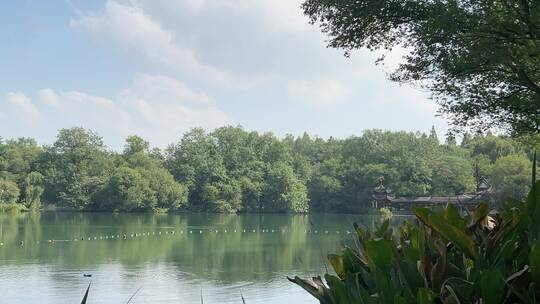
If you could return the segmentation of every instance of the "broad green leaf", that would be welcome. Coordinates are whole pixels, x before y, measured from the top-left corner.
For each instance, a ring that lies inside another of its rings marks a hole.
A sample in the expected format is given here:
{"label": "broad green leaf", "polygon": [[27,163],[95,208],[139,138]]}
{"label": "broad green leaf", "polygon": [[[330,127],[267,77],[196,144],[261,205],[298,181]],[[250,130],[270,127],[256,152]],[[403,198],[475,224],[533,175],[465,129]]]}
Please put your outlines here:
{"label": "broad green leaf", "polygon": [[371,240],[366,242],[366,246],[365,250],[368,257],[370,261],[374,267],[383,270],[388,270],[392,264],[393,260],[393,247],[395,244],[393,241],[385,239],[380,239],[376,240]]}
{"label": "broad green leaf", "polygon": [[362,228],[356,223],[354,223],[354,225],[355,231],[360,241],[362,242],[367,238],[367,234],[365,230]]}
{"label": "broad green leaf", "polygon": [[344,282],[347,289],[350,300],[354,303],[366,303],[366,300],[370,297],[368,292],[365,288],[361,277],[359,273],[354,275],[348,276]]}
{"label": "broad green leaf", "polygon": [[417,248],[420,254],[421,253],[425,252],[426,242],[426,234],[425,227],[422,225],[420,225],[418,229],[418,239],[417,237],[418,243],[418,248]]}
{"label": "broad green leaf", "polygon": [[530,233],[530,244],[534,241],[539,239],[540,233],[540,181],[538,181],[531,190],[528,196],[527,201],[527,212],[526,216],[530,216],[531,221],[529,225]]}
{"label": "broad green leaf", "polygon": [[418,288],[417,300],[418,304],[433,304],[434,302],[434,292],[426,288],[420,288],[419,290]]}
{"label": "broad green leaf", "polygon": [[537,179],[537,151],[538,150],[534,149],[533,161],[532,168],[532,184],[530,184],[534,187],[535,184]]}
{"label": "broad green leaf", "polygon": [[446,276],[447,268],[447,250],[445,244],[439,239],[434,239],[434,245],[439,253],[439,257],[437,258],[435,263],[432,268],[430,274],[432,286],[430,286],[434,289],[440,289],[441,285],[443,281]]}
{"label": "broad green leaf", "polygon": [[345,279],[346,275],[346,270],[344,264],[343,258],[341,256],[333,254],[329,254],[331,255],[328,255],[328,260],[329,260],[332,267],[336,273],[341,279]]}
{"label": "broad green leaf", "polygon": [[401,296],[397,295],[394,298],[394,302],[392,303],[397,304],[407,304],[407,302],[405,298]]}
{"label": "broad green leaf", "polygon": [[367,262],[356,254],[355,251],[348,247],[346,247],[342,255],[343,261],[345,268],[349,274],[357,273],[361,271],[363,267],[368,267]]}
{"label": "broad green leaf", "polygon": [[465,228],[465,222],[461,216],[460,215],[457,209],[454,205],[450,204],[449,204],[445,211],[444,216],[445,220],[452,225],[458,228],[463,229]]}
{"label": "broad green leaf", "polygon": [[396,289],[392,284],[393,279],[395,279],[395,276],[393,276],[391,269],[384,270],[380,268],[376,268],[372,273],[375,278],[376,288],[376,292],[379,299],[381,303],[390,303],[393,301],[394,297],[398,292],[400,293],[402,289]]}
{"label": "broad green leaf", "polygon": [[471,215],[471,216],[470,220],[468,229],[472,230],[489,214],[490,210],[489,206],[485,204],[480,204],[474,211]]}
{"label": "broad green leaf", "polygon": [[423,280],[416,268],[417,267],[418,255],[415,251],[415,249],[411,247],[410,243],[404,243],[399,249],[395,246],[394,251],[396,275],[397,276],[395,285],[397,285],[396,289],[401,289],[403,294],[406,298],[413,299],[415,296],[413,290],[417,290],[423,284]]}
{"label": "broad green leaf", "polygon": [[478,255],[474,242],[464,231],[454,226],[449,224],[445,221],[444,217],[428,209],[424,208],[413,208],[413,211],[418,218],[426,225],[441,235],[446,239],[454,244],[468,256],[471,258],[476,259]]}
{"label": "broad green leaf", "polygon": [[[445,303],[460,303],[460,302],[459,298],[457,294],[454,290],[451,285],[445,285],[444,288],[448,291],[449,295]],[[451,298],[452,300],[452,301],[450,300]]]}
{"label": "broad green leaf", "polygon": [[496,269],[494,270],[489,270],[485,271],[481,274],[480,283],[480,288],[482,295],[483,303],[488,304],[497,304],[501,303],[505,293],[505,283],[502,276],[500,270]]}
{"label": "broad green leaf", "polygon": [[296,284],[302,288],[310,294],[315,298],[320,301],[321,304],[333,304],[336,303],[332,301],[331,297],[328,293],[327,289],[322,282],[322,279],[319,277],[315,277],[311,280],[302,279],[297,276],[293,278],[286,277],[289,281]]}
{"label": "broad green leaf", "polygon": [[389,220],[387,219],[381,224],[377,230],[374,235],[377,237],[381,238],[385,236],[387,231],[388,231],[389,225]]}
{"label": "broad green leaf", "polygon": [[344,304],[353,304],[349,296],[348,291],[343,281],[342,281],[337,277],[326,274],[325,279],[330,289],[329,291],[332,299],[333,303],[339,304],[343,303]]}
{"label": "broad green leaf", "polygon": [[412,209],[414,214],[422,221],[422,219],[427,218],[428,218],[430,213],[431,213],[431,210],[427,208],[413,207]]}
{"label": "broad green leaf", "polygon": [[491,255],[496,254],[494,261],[495,264],[499,262],[500,261],[504,261],[508,259],[514,254],[515,250],[515,240],[513,239],[509,239],[511,240],[507,240],[501,247],[496,250],[493,250],[493,252],[487,252],[485,253],[489,256],[493,256]]}
{"label": "broad green leaf", "polygon": [[531,273],[533,279],[537,286],[540,286],[540,241],[537,240],[533,245],[531,249],[530,257],[530,261]]}
{"label": "broad green leaf", "polygon": [[366,270],[363,270],[358,274],[364,285],[365,284],[366,285],[368,290],[372,290],[371,291],[376,289],[376,284],[374,275],[370,272]]}
{"label": "broad green leaf", "polygon": [[357,273],[361,271],[362,267],[367,267],[366,262],[359,258],[354,252],[351,248],[345,248],[342,255],[338,255],[332,254],[328,255],[328,259],[337,275],[342,279],[346,279],[348,275]]}

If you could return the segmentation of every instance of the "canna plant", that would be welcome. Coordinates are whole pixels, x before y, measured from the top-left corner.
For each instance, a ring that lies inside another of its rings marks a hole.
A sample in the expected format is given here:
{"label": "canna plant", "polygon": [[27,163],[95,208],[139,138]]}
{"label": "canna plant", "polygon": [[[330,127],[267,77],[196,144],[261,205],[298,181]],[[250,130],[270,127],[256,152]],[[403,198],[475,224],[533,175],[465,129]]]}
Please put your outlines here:
{"label": "canna plant", "polygon": [[373,233],[364,230],[355,224],[357,246],[344,248],[341,254],[328,256],[329,262],[336,273],[310,279],[288,278],[325,304],[363,303],[368,304],[444,303],[453,304],[480,303],[484,304],[507,303],[540,303],[540,181],[533,185],[526,202],[508,202],[500,212],[490,212],[488,206],[483,204],[463,217],[452,204],[443,210],[433,210],[422,208],[414,208],[416,221],[404,223],[395,235],[387,220]]}

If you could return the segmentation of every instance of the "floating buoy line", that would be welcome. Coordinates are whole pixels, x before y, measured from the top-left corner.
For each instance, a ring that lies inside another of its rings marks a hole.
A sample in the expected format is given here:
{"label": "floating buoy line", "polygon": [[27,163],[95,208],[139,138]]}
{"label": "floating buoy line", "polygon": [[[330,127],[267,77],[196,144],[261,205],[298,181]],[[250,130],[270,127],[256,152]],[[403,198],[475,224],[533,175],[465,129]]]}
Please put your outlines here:
{"label": "floating buoy line", "polygon": [[[255,233],[270,234],[280,234],[291,233],[295,231],[287,229],[280,229],[276,228],[272,229],[228,229],[206,228],[194,228],[190,229],[170,230],[164,230],[149,232],[149,231],[133,233],[123,233],[98,235],[74,237],[73,239],[48,239],[47,242],[51,244],[63,242],[101,241],[106,240],[123,240],[138,239],[144,237],[155,237],[192,235],[223,234],[251,234]],[[302,233],[317,235],[341,235],[339,234],[349,235],[354,232],[347,230],[342,231],[338,230],[331,230],[305,229]],[[0,247],[4,246],[4,242],[0,242]]]}

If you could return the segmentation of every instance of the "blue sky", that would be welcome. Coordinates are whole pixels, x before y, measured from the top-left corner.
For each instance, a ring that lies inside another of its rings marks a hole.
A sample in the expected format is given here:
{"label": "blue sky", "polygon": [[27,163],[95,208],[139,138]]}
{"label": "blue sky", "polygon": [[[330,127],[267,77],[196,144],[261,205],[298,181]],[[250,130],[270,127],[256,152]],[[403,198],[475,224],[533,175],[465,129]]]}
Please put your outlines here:
{"label": "blue sky", "polygon": [[377,66],[374,62],[378,55],[359,50],[346,59],[342,51],[326,48],[323,35],[316,26],[309,25],[296,0],[160,0],[54,1],[22,0],[1,2],[0,8],[0,136],[7,138],[25,136],[35,137],[40,143],[52,143],[59,128],[81,126],[94,130],[104,137],[106,144],[115,149],[120,148],[126,135],[139,134],[160,148],[178,140],[183,132],[192,127],[214,128],[225,125],[241,125],[248,130],[298,135],[306,132],[323,137],[344,137],[361,134],[362,130],[374,128],[427,132],[434,124],[441,136],[448,128],[444,120],[435,116],[437,108],[427,93],[406,85],[402,86],[387,80],[386,75],[404,51],[389,52],[387,66]]}

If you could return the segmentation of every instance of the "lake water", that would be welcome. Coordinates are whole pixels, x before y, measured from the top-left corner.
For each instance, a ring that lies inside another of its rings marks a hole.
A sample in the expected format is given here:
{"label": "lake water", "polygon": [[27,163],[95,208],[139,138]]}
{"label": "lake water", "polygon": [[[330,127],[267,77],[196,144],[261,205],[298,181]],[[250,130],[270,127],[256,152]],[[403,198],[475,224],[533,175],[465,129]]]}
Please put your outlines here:
{"label": "lake water", "polygon": [[[125,303],[139,289],[130,303],[201,303],[201,293],[205,303],[242,303],[242,294],[247,303],[318,303],[310,296],[285,277],[297,275],[307,277],[325,274],[325,254],[338,251],[343,243],[353,243],[352,225],[354,221],[368,228],[373,228],[378,217],[354,215],[318,214],[308,216],[278,215],[154,214],[124,214],[48,212],[40,214],[0,214],[0,303],[79,303],[89,282],[91,286],[88,303]],[[92,274],[91,278],[82,275]]]}

